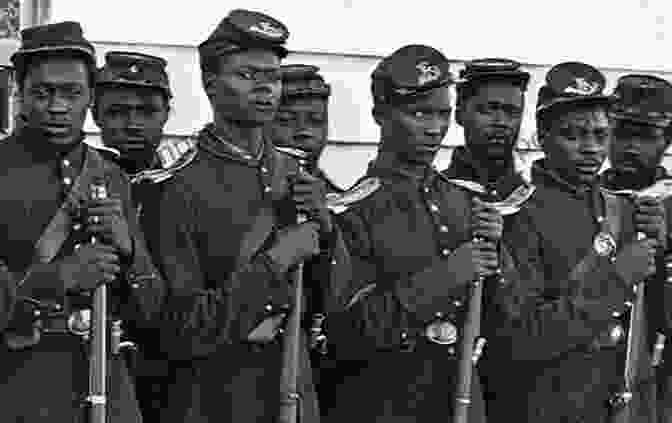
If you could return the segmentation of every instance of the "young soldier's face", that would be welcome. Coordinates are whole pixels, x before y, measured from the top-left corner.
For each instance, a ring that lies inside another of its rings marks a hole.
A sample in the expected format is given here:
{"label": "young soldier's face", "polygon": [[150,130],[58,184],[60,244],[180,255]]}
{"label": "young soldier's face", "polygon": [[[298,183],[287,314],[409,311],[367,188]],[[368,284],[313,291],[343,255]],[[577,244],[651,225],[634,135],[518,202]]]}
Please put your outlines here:
{"label": "young soldier's face", "polygon": [[98,93],[95,119],[102,132],[103,141],[107,146],[115,148],[121,152],[122,156],[131,159],[145,160],[147,156],[152,154],[160,142],[163,134],[163,129],[168,119],[169,109],[167,99],[161,90],[155,88],[141,87],[110,86],[101,88]]}
{"label": "young soldier's face", "polygon": [[86,115],[92,97],[89,79],[89,71],[86,64],[82,59],[58,57],[40,58],[29,66],[23,83],[21,109],[23,114],[26,118],[27,126],[43,133],[49,142],[56,144],[67,145],[79,140]]}
{"label": "young soldier's face", "polygon": [[327,142],[328,125],[327,114],[327,100],[319,97],[300,97],[285,100],[279,106],[274,123],[271,128],[272,140],[276,146],[296,148],[308,152],[313,160],[318,159]]}
{"label": "young soldier's face", "polygon": [[660,163],[664,153],[669,144],[669,142],[665,135],[665,129],[650,125],[622,120],[615,120],[613,127],[613,137],[610,148],[609,156],[612,167],[618,169],[623,172],[637,173],[643,171],[650,171],[657,167]]}
{"label": "young soldier's face", "polygon": [[507,161],[511,159],[522,121],[524,102],[523,92],[520,88],[506,82],[493,82],[485,83],[476,88],[476,92],[472,97],[468,98],[460,111],[459,122],[464,128],[465,143],[473,154],[485,162],[490,161]]}
{"label": "young soldier's face", "polygon": [[542,143],[548,166],[556,171],[571,183],[577,184],[590,184],[595,181],[606,157],[607,151],[611,137],[610,123],[605,109],[600,106],[584,106],[578,109],[569,110],[554,116],[549,128],[542,136]]}
{"label": "young soldier's face", "polygon": [[216,115],[224,119],[237,122],[242,125],[261,126],[273,120],[278,106],[282,85],[280,67],[280,59],[274,52],[266,50],[247,50],[220,58],[220,68],[213,87],[210,97]]}
{"label": "young soldier's face", "polygon": [[403,161],[410,163],[431,165],[450,126],[452,109],[450,88],[446,86],[435,89],[411,103],[389,106],[384,106],[377,118],[377,120],[381,127],[381,132],[384,142],[382,149],[393,153]]}

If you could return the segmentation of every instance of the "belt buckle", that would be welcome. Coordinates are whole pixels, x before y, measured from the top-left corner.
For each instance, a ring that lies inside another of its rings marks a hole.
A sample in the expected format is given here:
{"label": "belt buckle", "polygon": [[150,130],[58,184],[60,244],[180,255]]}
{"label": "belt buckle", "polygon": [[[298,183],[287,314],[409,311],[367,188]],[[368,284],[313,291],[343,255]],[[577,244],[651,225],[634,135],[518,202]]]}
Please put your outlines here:
{"label": "belt buckle", "polygon": [[599,350],[605,348],[611,348],[615,347],[624,339],[626,335],[624,327],[619,323],[612,323],[605,332],[600,333],[597,339],[594,340],[593,345],[596,350]]}
{"label": "belt buckle", "polygon": [[90,309],[81,309],[83,310],[78,310],[71,313],[67,320],[67,327],[69,332],[75,335],[81,336],[85,338],[89,336],[91,330],[92,314]]}
{"label": "belt buckle", "polygon": [[458,338],[458,331],[456,326],[451,321],[441,319],[443,320],[436,320],[425,327],[425,337],[431,342],[443,345],[452,345],[456,343]]}

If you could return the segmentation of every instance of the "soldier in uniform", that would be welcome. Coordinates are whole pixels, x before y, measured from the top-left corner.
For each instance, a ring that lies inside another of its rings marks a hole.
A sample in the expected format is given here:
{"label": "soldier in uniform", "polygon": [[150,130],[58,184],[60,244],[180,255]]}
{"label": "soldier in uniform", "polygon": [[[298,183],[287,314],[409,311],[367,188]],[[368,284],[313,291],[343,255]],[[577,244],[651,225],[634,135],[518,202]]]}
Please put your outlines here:
{"label": "soldier in uniform", "polygon": [[[372,74],[373,116],[382,131],[377,158],[370,164],[366,176],[360,183],[363,198],[337,217],[337,223],[344,233],[353,262],[353,287],[359,287],[350,300],[346,311],[329,315],[325,327],[338,360],[361,362],[360,374],[350,375],[337,389],[337,406],[328,414],[329,421],[342,421],[353,416],[360,421],[409,422],[451,417],[457,369],[456,351],[468,284],[481,275],[493,274],[499,265],[495,244],[502,231],[501,215],[438,172],[432,165],[451,120],[451,85],[453,80],[447,59],[438,51],[425,45],[406,45],[381,61]],[[469,417],[471,422],[484,422],[484,408],[478,378],[473,377],[473,397]]]}
{"label": "soldier in uniform", "polygon": [[[163,58],[135,52],[112,51],[105,55],[105,65],[99,70],[96,85],[96,100],[92,111],[94,119],[102,132],[102,141],[109,150],[105,151],[106,156],[117,163],[131,178],[133,199],[140,214],[144,202],[151,202],[158,196],[161,184],[156,183],[169,177],[179,166],[187,163],[186,157],[193,157],[193,142],[181,140],[180,144],[170,141],[162,141],[164,127],[169,117],[171,94],[168,75],[165,70],[166,62]],[[136,382],[136,392],[144,418],[150,421],[159,421],[159,413],[163,406],[163,390],[169,382],[169,366],[158,350],[157,332],[153,331],[142,332],[139,328],[129,328],[139,350],[135,357],[133,369]],[[142,215],[138,218],[142,224]]]}
{"label": "soldier in uniform", "polygon": [[293,150],[298,150],[306,164],[306,168],[310,173],[324,181],[327,185],[328,192],[335,193],[343,193],[342,189],[335,184],[318,165],[319,160],[328,140],[328,104],[331,91],[330,86],[319,73],[319,68],[311,65],[293,64],[282,66],[283,84],[281,101],[274,123],[270,128],[271,138],[275,146],[281,150],[286,149],[290,153],[298,154]]}
{"label": "soldier in uniform", "polygon": [[[532,191],[516,168],[514,157],[514,149],[518,136],[524,110],[525,93],[530,77],[529,73],[522,70],[520,64],[511,59],[479,59],[468,62],[460,73],[460,79],[457,85],[456,120],[464,129],[465,146],[457,146],[453,152],[449,167],[441,173],[480,198],[490,201],[502,201],[517,190],[529,195]],[[497,363],[488,356],[490,350],[487,344],[479,367],[487,404],[490,396],[488,379],[492,379],[494,383],[498,377]],[[487,304],[484,308],[486,312],[492,309],[493,304]],[[496,283],[489,282],[487,288],[497,287]],[[490,334],[483,333],[485,340],[491,338]],[[493,298],[492,293],[487,291],[486,298]],[[492,326],[485,324],[486,329]]]}
{"label": "soldier in uniform", "polygon": [[[104,159],[98,151],[85,143],[82,128],[92,98],[96,67],[94,47],[83,36],[81,26],[75,22],[64,22],[23,29],[21,47],[11,58],[16,70],[16,79],[21,97],[21,129],[0,144],[3,173],[0,177],[2,218],[0,225],[2,260],[8,265],[2,280],[6,299],[1,310],[2,332],[0,395],[4,398],[1,413],[3,422],[85,422],[88,387],[88,367],[86,334],[90,326],[91,293],[100,283],[108,283],[113,314],[140,327],[150,327],[160,308],[164,290],[163,282],[153,268],[139,231],[130,197],[130,187],[121,169]],[[108,387],[107,410],[109,422],[141,422],[132,386],[122,358],[112,344],[112,354],[108,359]],[[109,199],[91,198],[91,184],[106,183]],[[99,242],[88,242],[94,235]]]}
{"label": "soldier in uniform", "polygon": [[[627,200],[602,192],[599,188],[599,172],[608,151],[611,134],[608,113],[611,98],[603,94],[605,78],[598,70],[584,63],[569,62],[556,65],[547,73],[545,83],[539,91],[536,114],[538,131],[545,157],[533,163],[532,178],[536,191],[512,221],[504,235],[504,244],[512,254],[519,276],[513,280],[507,293],[512,312],[492,331],[498,335],[489,345],[499,364],[495,401],[488,415],[491,421],[559,422],[587,422],[606,421],[616,410],[609,405],[621,388],[625,355],[623,315],[627,301],[633,301],[632,286],[653,272],[656,240],[638,240],[634,233],[640,231],[648,234],[656,222],[655,208],[648,205],[634,207]],[[635,389],[634,421],[654,422],[655,406],[648,392]]]}
{"label": "soldier in uniform", "polygon": [[[283,80],[281,101],[274,122],[270,127],[270,136],[276,149],[298,159],[303,163],[304,169],[325,183],[327,191],[327,198],[343,198],[344,190],[337,186],[317,164],[328,140],[328,103],[331,92],[330,87],[319,73],[319,68],[311,65],[292,64],[281,66]],[[340,380],[339,375],[345,370],[335,368],[335,362],[328,352],[327,339],[322,328],[322,324],[326,316],[326,301],[320,294],[319,284],[314,284],[315,291],[311,293],[308,305],[311,318],[311,361],[314,370],[313,374],[321,410],[324,415],[332,406],[335,399],[333,393],[334,385]],[[314,275],[319,280],[321,275]]]}
{"label": "soldier in uniform", "polygon": [[[613,138],[609,154],[611,167],[602,174],[602,181],[605,187],[611,190],[632,190],[640,192],[664,185],[655,185],[658,181],[667,182],[672,181],[667,171],[661,164],[665,152],[669,146],[672,136],[670,124],[672,120],[672,84],[658,77],[647,75],[626,75],[619,78],[614,92],[615,100],[611,113],[613,128]],[[670,287],[666,286],[667,272],[665,265],[665,256],[669,257],[670,240],[669,221],[672,215],[670,211],[672,204],[666,189],[661,192],[666,212],[660,219],[667,218],[667,231],[658,233],[661,244],[657,261],[657,270],[654,279],[646,286],[646,312],[649,324],[649,346],[656,353],[653,364],[658,366],[662,357],[664,365],[658,368],[658,400],[660,421],[668,421],[672,416],[669,403],[669,368],[672,364],[671,348],[659,350],[665,346],[665,337],[670,338],[670,320],[669,310],[665,310],[666,299],[670,294]],[[666,228],[662,224],[648,231],[654,233],[656,228]]]}
{"label": "soldier in uniform", "polygon": [[[336,232],[325,204],[325,188],[323,183],[306,172],[301,172],[296,162],[277,151],[264,135],[264,127],[273,121],[281,93],[281,61],[288,53],[284,45],[288,35],[288,29],[274,18],[257,12],[239,9],[231,12],[199,47],[202,81],[213,110],[214,121],[199,131],[197,158],[164,183],[160,200],[146,210],[147,235],[152,241],[152,251],[169,284],[161,344],[171,359],[180,361],[162,421],[188,422],[225,421],[248,422],[268,421],[277,418],[281,400],[280,389],[283,337],[277,335],[284,313],[291,312],[291,271],[296,264],[319,254],[329,263],[339,258],[331,253]],[[302,347],[298,382],[301,421],[312,422],[319,418],[306,349]],[[297,224],[297,211],[311,217],[306,223]],[[329,274],[319,281],[325,286],[331,285]]]}

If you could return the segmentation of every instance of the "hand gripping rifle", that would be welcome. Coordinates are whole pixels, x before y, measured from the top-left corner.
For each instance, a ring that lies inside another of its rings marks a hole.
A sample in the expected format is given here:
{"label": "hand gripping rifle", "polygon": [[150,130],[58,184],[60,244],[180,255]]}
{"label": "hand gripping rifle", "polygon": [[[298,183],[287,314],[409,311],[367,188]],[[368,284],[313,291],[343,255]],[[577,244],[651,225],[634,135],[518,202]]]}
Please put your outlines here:
{"label": "hand gripping rifle", "polygon": [[[89,405],[89,423],[106,423],[107,381],[107,354],[108,350],[106,329],[107,323],[107,310],[108,294],[107,285],[103,283],[96,288],[94,293],[91,329],[92,333],[89,354],[89,394],[86,399]],[[108,195],[104,181],[98,180],[91,185],[91,199],[106,199]],[[95,237],[91,237],[91,243],[99,242]]]}
{"label": "hand gripping rifle", "polygon": [[[647,331],[645,315],[645,284],[643,280],[635,284],[633,288],[635,295],[634,303],[628,303],[630,307],[629,325],[627,336],[626,355],[623,373],[622,389],[614,394],[610,400],[612,408],[611,423],[630,423],[633,412],[633,390],[637,389],[637,385],[639,380],[638,367],[640,363],[640,346]],[[672,180],[663,180],[642,191],[634,191],[629,189],[614,191],[604,190],[610,194],[634,196],[651,196],[662,200],[672,194]],[[655,366],[659,365],[665,342],[665,335],[658,333],[654,346],[651,364]],[[637,232],[637,240],[641,241],[646,238],[645,234]]]}
{"label": "hand gripping rifle", "polygon": [[[283,339],[283,348],[280,387],[280,410],[277,423],[299,423],[300,397],[298,386],[298,381],[300,365],[302,309],[303,305],[303,262],[299,262],[292,273],[294,287],[293,296],[293,308],[286,323]],[[299,164],[299,171],[301,171],[306,158],[302,151],[293,149],[286,153],[297,159]],[[297,224],[305,223],[307,218],[304,214],[297,214]]]}
{"label": "hand gripping rifle", "polygon": [[[467,315],[465,319],[462,334],[462,340],[459,351],[458,376],[455,392],[454,405],[453,423],[467,423],[469,408],[471,404],[471,388],[474,369],[482,353],[487,340],[481,336],[481,327],[484,283],[491,278],[480,274],[471,284]],[[501,202],[494,202],[486,203],[495,209],[504,216],[516,213],[525,201],[530,198],[535,188],[532,186],[522,185]],[[492,278],[501,279],[501,269],[497,269]],[[474,242],[483,242],[478,238],[474,238]],[[470,189],[456,180],[457,184]]]}

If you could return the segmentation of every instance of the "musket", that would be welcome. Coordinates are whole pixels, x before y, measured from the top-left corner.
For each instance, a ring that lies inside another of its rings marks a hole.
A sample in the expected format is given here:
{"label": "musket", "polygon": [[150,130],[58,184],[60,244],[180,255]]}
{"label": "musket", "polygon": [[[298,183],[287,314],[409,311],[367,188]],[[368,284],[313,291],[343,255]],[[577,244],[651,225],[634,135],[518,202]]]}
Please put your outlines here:
{"label": "musket", "polygon": [[[89,357],[89,395],[85,398],[89,406],[89,423],[106,423],[107,383],[107,354],[108,350],[107,339],[107,312],[108,294],[107,285],[103,283],[94,290]],[[107,198],[107,189],[104,183],[96,180],[91,186],[91,198],[95,200]],[[91,243],[99,242],[95,237],[91,237]]]}
{"label": "musket", "polygon": [[[468,423],[468,414],[471,403],[471,388],[473,376],[473,371],[481,356],[487,340],[481,336],[481,328],[484,285],[489,278],[501,279],[501,267],[491,276],[480,275],[471,283],[469,297],[468,308],[462,332],[462,340],[459,351],[457,380],[454,397],[454,406],[453,423]],[[518,212],[522,204],[531,196],[535,189],[533,186],[522,185],[501,202],[485,202],[490,206],[494,208],[503,216],[514,214]],[[469,189],[469,184],[463,181],[453,180],[459,185]],[[484,240],[474,237],[473,242],[481,242]]]}
{"label": "musket", "polygon": [[[280,386],[280,407],[278,419],[278,423],[299,423],[300,397],[298,386],[298,379],[300,370],[301,332],[301,325],[303,310],[303,262],[299,262],[295,267],[292,273],[294,288],[292,296],[293,302],[293,307],[288,317],[283,334],[282,362]],[[300,172],[305,158],[304,152],[299,150],[285,152],[298,160]],[[299,213],[296,220],[298,224],[304,223],[308,218],[303,214]]]}

